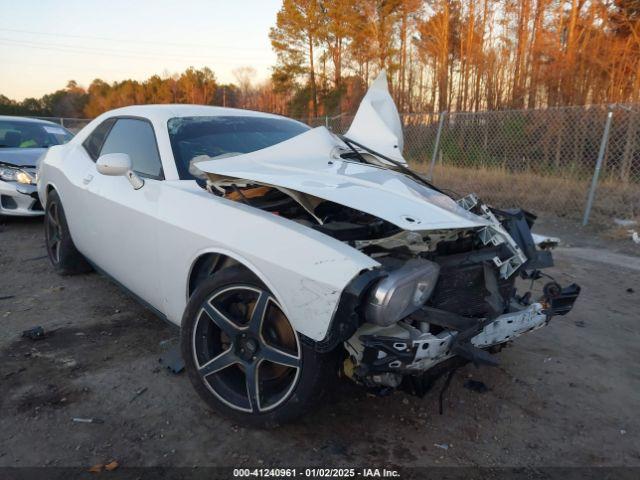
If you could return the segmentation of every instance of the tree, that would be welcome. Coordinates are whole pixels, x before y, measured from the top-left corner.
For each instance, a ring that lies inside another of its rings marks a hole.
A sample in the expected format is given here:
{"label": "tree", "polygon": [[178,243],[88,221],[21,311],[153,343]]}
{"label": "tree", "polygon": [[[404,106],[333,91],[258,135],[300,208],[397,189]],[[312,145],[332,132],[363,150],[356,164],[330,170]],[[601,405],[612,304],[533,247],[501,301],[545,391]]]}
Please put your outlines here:
{"label": "tree", "polygon": [[333,84],[338,96],[338,108],[340,109],[340,100],[342,93],[342,76],[344,51],[351,35],[354,29],[354,21],[357,15],[356,0],[325,0],[322,5],[325,13],[325,22],[323,30],[323,39],[327,46],[328,52],[333,64]]}
{"label": "tree", "polygon": [[290,74],[305,68],[309,75],[309,82],[311,93],[312,116],[318,116],[318,100],[314,59],[314,49],[318,44],[323,33],[323,11],[319,0],[284,0],[281,8],[277,15],[276,26],[271,29],[269,34],[272,45],[278,56],[278,60],[284,70]]}
{"label": "tree", "polygon": [[252,83],[257,74],[255,68],[248,66],[238,67],[232,71],[237,83],[237,87],[239,88],[241,101],[240,105],[244,108],[249,108],[251,105],[250,98],[252,91]]}
{"label": "tree", "polygon": [[85,90],[78,86],[74,80],[70,80],[65,88],[50,94],[43,96],[41,100],[43,107],[51,116],[68,117],[81,117],[84,108],[88,99]]}
{"label": "tree", "polygon": [[202,104],[205,105],[211,104],[215,97],[216,87],[216,81],[214,73],[207,66],[199,70],[191,67],[180,75],[177,81],[179,91],[179,95],[178,99],[180,103]]}
{"label": "tree", "polygon": [[418,23],[418,30],[419,36],[416,40],[419,50],[422,54],[424,61],[431,56],[434,60],[434,75],[437,81],[438,101],[438,108],[440,112],[450,110],[450,105],[449,90],[450,54],[453,50],[454,38],[452,23],[452,3],[446,0],[437,6],[438,8],[431,17]]}

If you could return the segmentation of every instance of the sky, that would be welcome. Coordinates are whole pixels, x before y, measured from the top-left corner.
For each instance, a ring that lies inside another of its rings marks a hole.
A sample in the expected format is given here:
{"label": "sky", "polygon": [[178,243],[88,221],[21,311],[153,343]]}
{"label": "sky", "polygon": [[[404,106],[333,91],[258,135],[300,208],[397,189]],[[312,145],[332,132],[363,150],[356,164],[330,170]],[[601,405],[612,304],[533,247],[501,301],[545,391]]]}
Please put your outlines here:
{"label": "sky", "polygon": [[180,1],[158,0],[0,0],[0,94],[16,100],[43,95],[64,87],[72,79],[86,88],[95,77],[108,82],[126,79],[142,80],[154,74],[182,72],[190,66],[211,68],[221,83],[234,82],[233,69],[244,66],[256,68],[256,81],[267,79],[275,59],[268,36],[269,29],[274,25],[282,0],[188,0]]}

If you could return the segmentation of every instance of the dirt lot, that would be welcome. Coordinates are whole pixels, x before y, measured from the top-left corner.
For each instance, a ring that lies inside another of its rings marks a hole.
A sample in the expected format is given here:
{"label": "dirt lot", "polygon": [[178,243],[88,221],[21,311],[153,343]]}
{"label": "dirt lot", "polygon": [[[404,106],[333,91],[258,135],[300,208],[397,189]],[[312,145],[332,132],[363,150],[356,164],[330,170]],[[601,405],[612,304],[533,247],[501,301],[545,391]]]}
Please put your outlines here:
{"label": "dirt lot", "polygon": [[[106,279],[96,274],[62,278],[53,273],[45,254],[40,220],[12,220],[0,218],[0,466],[86,466],[116,458],[122,466],[229,466],[294,465],[303,466],[468,465],[477,466],[640,466],[640,257],[596,249],[603,244],[592,237],[587,243],[575,229],[544,221],[544,233],[571,236],[571,246],[556,251],[556,266],[551,273],[564,283],[578,282],[584,291],[571,315],[555,319],[550,326],[522,338],[500,354],[501,366],[496,368],[466,366],[457,373],[446,396],[444,415],[438,415],[438,387],[422,399],[399,393],[379,399],[342,380],[322,408],[295,424],[271,432],[244,429],[209,411],[193,391],[185,374],[175,375],[159,365],[158,357],[178,332],[153,316]],[[21,338],[21,331],[38,324],[53,334],[38,342]],[[468,377],[482,381],[491,389],[483,395],[462,387]],[[73,417],[101,418],[105,423],[92,424],[72,422]]]}

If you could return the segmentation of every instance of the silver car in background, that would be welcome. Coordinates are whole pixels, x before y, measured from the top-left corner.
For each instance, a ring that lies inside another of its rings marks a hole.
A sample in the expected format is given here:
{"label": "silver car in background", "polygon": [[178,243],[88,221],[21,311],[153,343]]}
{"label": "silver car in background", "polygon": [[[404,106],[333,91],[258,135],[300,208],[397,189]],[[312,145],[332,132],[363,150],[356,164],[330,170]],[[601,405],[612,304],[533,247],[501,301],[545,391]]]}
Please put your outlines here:
{"label": "silver car in background", "polygon": [[22,117],[6,116],[0,116],[0,215],[21,216],[38,216],[44,213],[36,193],[36,169],[38,160],[50,146],[64,144],[72,138],[72,133],[55,123],[43,120]]}

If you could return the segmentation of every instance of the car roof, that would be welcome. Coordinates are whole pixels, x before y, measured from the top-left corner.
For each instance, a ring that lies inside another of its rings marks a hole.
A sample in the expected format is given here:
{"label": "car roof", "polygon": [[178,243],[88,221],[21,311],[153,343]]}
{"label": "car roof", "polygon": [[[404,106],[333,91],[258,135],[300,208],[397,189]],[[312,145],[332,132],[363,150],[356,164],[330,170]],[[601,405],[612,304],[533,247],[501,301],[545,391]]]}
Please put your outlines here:
{"label": "car roof", "polygon": [[135,105],[118,108],[105,113],[105,117],[120,116],[138,116],[161,122],[165,122],[171,118],[177,117],[208,116],[251,116],[269,118],[287,118],[282,116],[268,113],[249,110],[214,106],[183,104],[150,104],[146,105]]}
{"label": "car roof", "polygon": [[60,126],[60,124],[54,122],[33,117],[12,116],[8,115],[0,115],[0,121],[18,121],[28,123],[34,123],[52,125]]}

